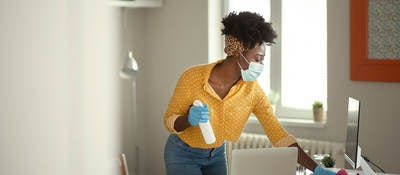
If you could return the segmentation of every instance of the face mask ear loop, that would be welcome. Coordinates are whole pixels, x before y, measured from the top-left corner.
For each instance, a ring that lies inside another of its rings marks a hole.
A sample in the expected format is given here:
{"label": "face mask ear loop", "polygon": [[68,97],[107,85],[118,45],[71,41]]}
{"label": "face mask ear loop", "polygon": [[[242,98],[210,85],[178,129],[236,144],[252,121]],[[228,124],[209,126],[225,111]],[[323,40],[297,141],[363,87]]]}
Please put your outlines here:
{"label": "face mask ear loop", "polygon": [[243,70],[243,69],[237,60],[237,63],[241,70]]}
{"label": "face mask ear loop", "polygon": [[244,57],[244,55],[240,52],[239,52],[242,57],[242,59],[243,57],[245,61],[249,64],[251,63]]}

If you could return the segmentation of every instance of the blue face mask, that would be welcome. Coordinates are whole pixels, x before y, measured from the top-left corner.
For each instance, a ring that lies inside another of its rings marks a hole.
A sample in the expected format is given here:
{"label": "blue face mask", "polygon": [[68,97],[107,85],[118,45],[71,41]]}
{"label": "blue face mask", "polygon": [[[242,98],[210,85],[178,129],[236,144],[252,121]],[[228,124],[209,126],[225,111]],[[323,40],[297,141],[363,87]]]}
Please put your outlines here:
{"label": "blue face mask", "polygon": [[245,81],[253,81],[258,77],[259,77],[262,72],[264,68],[264,65],[259,63],[253,62],[249,62],[240,52],[240,54],[249,65],[248,69],[247,70],[243,70],[243,69],[239,63],[238,61],[237,63],[241,70],[242,79]]}

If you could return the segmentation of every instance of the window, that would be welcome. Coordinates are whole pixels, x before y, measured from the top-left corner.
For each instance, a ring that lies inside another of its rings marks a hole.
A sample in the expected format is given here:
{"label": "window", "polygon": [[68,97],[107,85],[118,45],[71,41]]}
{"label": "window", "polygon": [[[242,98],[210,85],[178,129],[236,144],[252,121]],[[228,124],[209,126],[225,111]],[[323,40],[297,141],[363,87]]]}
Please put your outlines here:
{"label": "window", "polygon": [[277,117],[288,118],[312,119],[312,104],[315,100],[322,101],[327,109],[327,31],[326,0],[245,0],[226,0],[225,15],[232,11],[250,11],[255,12],[263,16],[267,21],[271,22],[278,34],[277,43],[271,47],[267,49],[265,60],[265,66],[270,68],[265,70],[258,80],[264,90],[268,95],[272,92],[279,94],[280,98],[275,104]]}

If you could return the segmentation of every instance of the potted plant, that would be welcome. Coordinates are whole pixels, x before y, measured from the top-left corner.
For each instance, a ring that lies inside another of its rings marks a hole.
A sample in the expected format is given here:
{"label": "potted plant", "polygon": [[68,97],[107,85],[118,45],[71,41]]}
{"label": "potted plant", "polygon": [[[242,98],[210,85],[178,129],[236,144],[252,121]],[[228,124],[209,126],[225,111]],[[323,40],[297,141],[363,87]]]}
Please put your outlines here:
{"label": "potted plant", "polygon": [[312,106],[313,106],[313,113],[314,121],[317,122],[323,122],[323,103],[320,101],[315,101]]}
{"label": "potted plant", "polygon": [[321,161],[323,165],[327,168],[333,168],[335,165],[336,161],[333,157],[329,156],[325,156],[322,160],[323,161]]}

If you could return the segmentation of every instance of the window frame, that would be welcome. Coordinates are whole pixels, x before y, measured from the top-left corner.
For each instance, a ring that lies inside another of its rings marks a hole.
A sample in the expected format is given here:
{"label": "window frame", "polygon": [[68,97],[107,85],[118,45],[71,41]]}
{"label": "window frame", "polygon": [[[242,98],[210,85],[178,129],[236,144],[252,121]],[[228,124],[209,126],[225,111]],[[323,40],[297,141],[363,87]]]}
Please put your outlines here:
{"label": "window frame", "polygon": [[[281,62],[282,56],[282,37],[278,37],[282,34],[282,0],[270,0],[270,5],[271,9],[270,14],[270,21],[273,25],[275,31],[277,32],[278,36],[275,40],[275,44],[270,47],[270,71],[270,90],[272,90],[279,94],[281,94],[282,89],[281,85],[282,73]],[[298,109],[286,107],[282,107],[281,98],[279,100],[273,105],[276,111],[275,115],[279,118],[283,120],[305,120],[309,121],[313,120],[312,104],[310,104],[310,109]],[[222,11],[223,16],[229,13],[229,0],[223,0]],[[327,113],[327,104],[324,104],[324,117]],[[256,120],[254,115],[252,113],[251,120]],[[222,48],[224,47],[224,43],[222,40]],[[267,91],[264,92],[268,93]]]}

